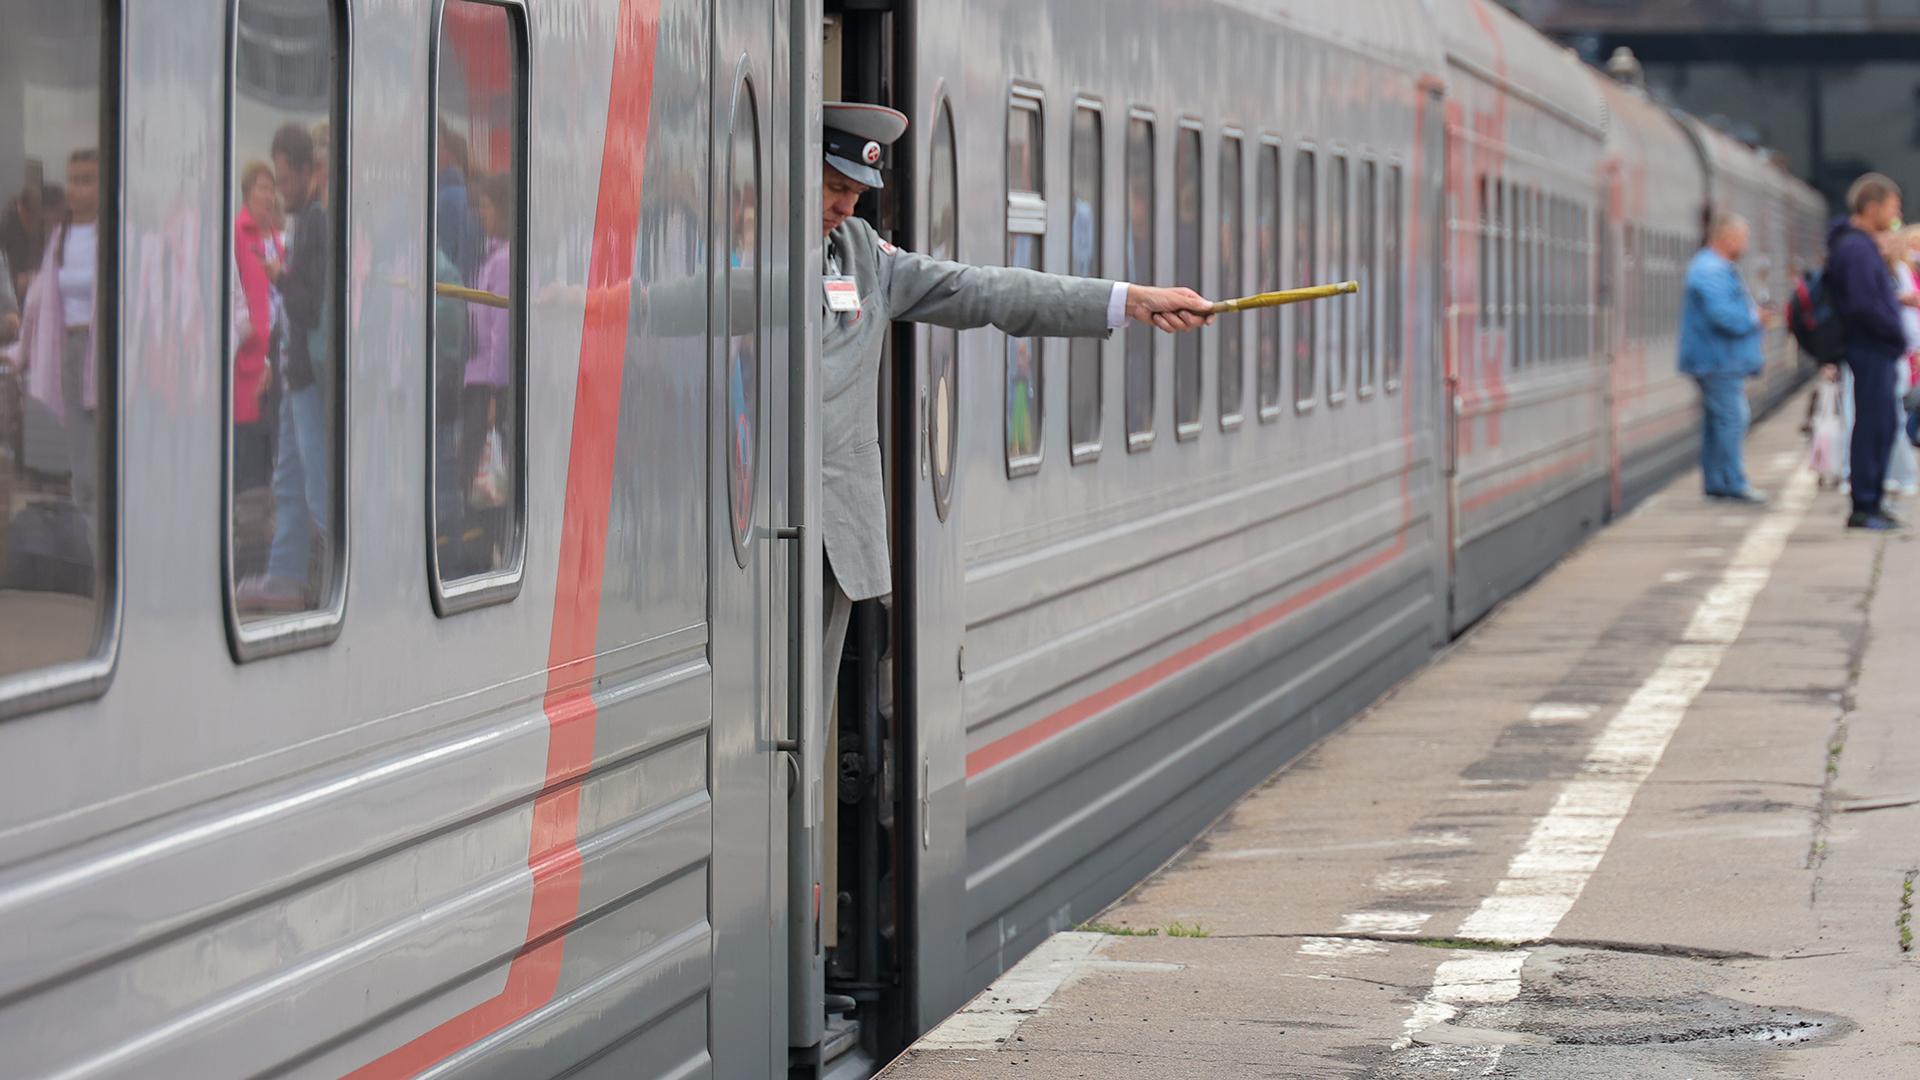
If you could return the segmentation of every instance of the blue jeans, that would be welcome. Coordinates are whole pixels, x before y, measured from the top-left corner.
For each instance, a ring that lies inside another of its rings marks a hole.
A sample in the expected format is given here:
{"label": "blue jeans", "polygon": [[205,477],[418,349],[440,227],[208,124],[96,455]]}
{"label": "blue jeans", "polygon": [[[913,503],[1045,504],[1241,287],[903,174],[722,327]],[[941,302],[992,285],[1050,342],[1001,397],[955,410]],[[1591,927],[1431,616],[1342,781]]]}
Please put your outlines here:
{"label": "blue jeans", "polygon": [[272,483],[275,511],[275,528],[266,571],[270,578],[300,583],[307,583],[312,533],[325,533],[330,489],[326,421],[319,387],[311,385],[282,394],[279,442]]}
{"label": "blue jeans", "polygon": [[1895,363],[1899,361],[1896,353],[1880,355],[1855,351],[1848,354],[1847,361],[1853,372],[1854,420],[1851,443],[1850,480],[1854,513],[1872,514],[1881,511],[1884,483],[1898,428],[1898,404],[1894,396]]}
{"label": "blue jeans", "polygon": [[1737,374],[1713,374],[1694,377],[1701,390],[1703,412],[1701,462],[1705,493],[1710,496],[1744,494],[1749,488],[1743,465],[1742,446],[1749,422],[1749,407],[1744,391],[1744,377]]}

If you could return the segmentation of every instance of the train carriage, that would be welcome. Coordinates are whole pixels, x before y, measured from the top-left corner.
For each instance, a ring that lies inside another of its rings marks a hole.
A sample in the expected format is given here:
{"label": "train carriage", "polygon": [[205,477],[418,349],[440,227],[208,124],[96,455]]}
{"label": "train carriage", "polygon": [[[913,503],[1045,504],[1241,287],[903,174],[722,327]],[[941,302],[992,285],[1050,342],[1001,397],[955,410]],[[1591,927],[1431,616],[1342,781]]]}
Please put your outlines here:
{"label": "train carriage", "polygon": [[[0,909],[21,932],[0,943],[0,1037],[19,1076],[432,1075],[861,1076],[1053,931],[1090,918],[1261,777],[1326,733],[1686,459],[1698,412],[1670,367],[1678,280],[1709,206],[1755,220],[1755,289],[1782,298],[1787,270],[1817,259],[1818,200],[1751,152],[1622,91],[1481,0],[956,3],[709,0],[187,0],[171,5],[1,3],[0,182],[64,207],[45,267],[93,258],[91,314],[0,348],[0,761]],[[893,103],[913,119],[887,187],[861,208],[890,241],[959,260],[1194,286],[1212,295],[1355,277],[1359,296],[1221,321],[1199,334],[1064,342],[900,325],[891,336],[881,418],[896,566],[893,597],[857,607],[831,715],[819,705],[819,103],[836,97]],[[1774,334],[1760,405],[1792,387],[1798,357]]]}

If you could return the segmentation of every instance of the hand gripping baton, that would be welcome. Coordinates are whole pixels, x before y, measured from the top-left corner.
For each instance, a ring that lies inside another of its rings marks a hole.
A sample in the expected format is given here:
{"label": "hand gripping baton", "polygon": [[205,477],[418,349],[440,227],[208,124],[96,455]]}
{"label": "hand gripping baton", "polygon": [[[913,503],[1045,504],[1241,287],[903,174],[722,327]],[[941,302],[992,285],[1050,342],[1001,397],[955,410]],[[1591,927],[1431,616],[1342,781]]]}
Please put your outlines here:
{"label": "hand gripping baton", "polygon": [[1358,293],[1360,287],[1356,281],[1346,281],[1338,283],[1270,292],[1221,301],[1213,304],[1209,310],[1209,314],[1217,314],[1274,307],[1330,298],[1341,295]]}

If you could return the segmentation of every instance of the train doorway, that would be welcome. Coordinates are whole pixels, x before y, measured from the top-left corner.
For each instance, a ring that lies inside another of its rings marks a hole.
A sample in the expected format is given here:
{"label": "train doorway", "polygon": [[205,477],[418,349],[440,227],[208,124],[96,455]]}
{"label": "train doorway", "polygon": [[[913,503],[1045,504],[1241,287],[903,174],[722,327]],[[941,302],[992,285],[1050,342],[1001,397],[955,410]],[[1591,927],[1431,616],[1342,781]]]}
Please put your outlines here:
{"label": "train doorway", "polygon": [[[896,565],[892,595],[855,603],[839,668],[833,713],[825,718],[828,745],[820,763],[824,793],[821,830],[820,993],[801,1007],[813,1015],[798,1017],[791,1074],[797,1077],[864,1078],[904,1046],[909,1031],[906,942],[911,919],[902,809],[913,788],[900,767],[911,736],[899,689],[906,684],[903,643],[911,639],[914,541],[909,516],[901,511],[900,481],[913,470],[905,445],[918,429],[906,407],[913,395],[911,336],[897,331],[889,336],[879,412],[884,471],[889,483],[889,538]],[[907,12],[874,0],[827,0],[824,6],[821,85],[824,98],[884,103],[910,113],[899,62]],[[910,155],[904,145],[895,149],[887,187],[864,198],[859,211],[888,240],[907,244],[904,214],[913,185]]]}

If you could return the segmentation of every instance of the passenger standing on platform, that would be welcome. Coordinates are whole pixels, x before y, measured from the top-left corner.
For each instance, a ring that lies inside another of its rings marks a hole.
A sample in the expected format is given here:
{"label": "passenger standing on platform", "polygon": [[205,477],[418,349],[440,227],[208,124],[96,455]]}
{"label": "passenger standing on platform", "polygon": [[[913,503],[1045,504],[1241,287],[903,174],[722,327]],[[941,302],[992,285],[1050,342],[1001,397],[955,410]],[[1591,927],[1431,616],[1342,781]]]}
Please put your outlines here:
{"label": "passenger standing on platform", "polygon": [[1906,413],[1903,402],[1911,383],[1911,369],[1915,357],[1920,354],[1920,280],[1911,261],[1919,228],[1907,227],[1887,235],[1886,258],[1895,278],[1905,339],[1905,353],[1894,365],[1894,432],[1884,490],[1890,493],[1910,497],[1920,493],[1920,465],[1905,432]]}
{"label": "passenger standing on platform", "polygon": [[1844,324],[1846,361],[1853,377],[1854,419],[1850,450],[1851,511],[1846,526],[1877,531],[1897,529],[1903,524],[1885,511],[1883,486],[1895,431],[1894,367],[1906,355],[1906,339],[1893,277],[1882,256],[1878,239],[1892,227],[1901,212],[1901,189],[1887,177],[1870,173],[1855,181],[1848,194],[1849,217],[1837,220],[1829,230],[1826,281],[1834,309]]}
{"label": "passenger standing on platform", "polygon": [[1741,454],[1750,416],[1743,383],[1762,371],[1761,316],[1736,268],[1748,245],[1750,229],[1746,221],[1736,214],[1718,216],[1710,228],[1708,242],[1693,258],[1687,270],[1679,343],[1679,369],[1699,385],[1703,410],[1701,460],[1705,496],[1712,499],[1759,505],[1767,498],[1748,484]]}
{"label": "passenger standing on platform", "polygon": [[60,225],[49,233],[40,264],[24,299],[21,353],[28,379],[28,392],[58,418],[66,438],[72,503],[84,512],[92,513],[97,493],[97,340],[94,332],[99,233],[99,166],[97,150],[84,148],[71,153],[67,167],[67,196]]}

